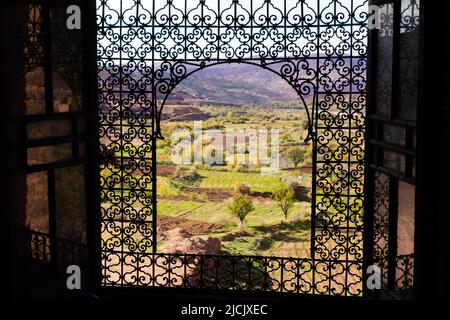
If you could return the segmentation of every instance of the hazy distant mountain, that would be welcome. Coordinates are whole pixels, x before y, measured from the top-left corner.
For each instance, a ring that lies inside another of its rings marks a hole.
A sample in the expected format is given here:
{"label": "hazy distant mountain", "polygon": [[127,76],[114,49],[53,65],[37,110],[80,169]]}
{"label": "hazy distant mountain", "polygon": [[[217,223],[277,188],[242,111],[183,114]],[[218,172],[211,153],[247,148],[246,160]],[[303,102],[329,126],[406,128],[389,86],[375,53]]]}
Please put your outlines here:
{"label": "hazy distant mountain", "polygon": [[169,99],[168,103],[179,104],[187,103],[196,105],[207,104],[242,105],[252,105],[271,104],[277,102],[289,102],[298,101],[298,96],[286,81],[271,71],[263,69],[259,67],[246,64],[223,64],[201,70],[191,75],[180,83],[173,91]]}
{"label": "hazy distant mountain", "polygon": [[[282,78],[269,70],[257,66],[246,64],[229,64],[225,63],[199,70],[180,82],[173,90],[166,101],[166,105],[189,105],[193,106],[206,105],[272,105],[276,103],[291,103],[300,102],[299,98],[293,88]],[[341,71],[350,67],[350,59],[344,58],[344,63],[336,67],[332,61],[323,63],[321,70],[323,77],[320,82],[321,90],[333,91],[342,90],[349,86],[347,77],[340,75]],[[362,84],[364,75],[362,74],[352,83],[352,91],[357,92],[363,88]],[[109,85],[112,81],[108,79],[109,74],[106,70],[100,73],[100,77]],[[310,103],[313,96],[308,96],[305,100]],[[141,73],[136,73],[136,78],[142,77]],[[314,68],[314,64],[309,67]]]}

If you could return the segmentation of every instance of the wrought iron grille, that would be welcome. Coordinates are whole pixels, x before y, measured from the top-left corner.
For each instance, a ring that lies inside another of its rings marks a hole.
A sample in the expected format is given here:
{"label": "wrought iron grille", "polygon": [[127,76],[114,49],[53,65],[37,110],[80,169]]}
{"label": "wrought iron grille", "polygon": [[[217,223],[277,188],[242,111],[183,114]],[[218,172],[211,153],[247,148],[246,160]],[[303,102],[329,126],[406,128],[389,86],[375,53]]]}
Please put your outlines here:
{"label": "wrought iron grille", "polygon": [[368,214],[373,217],[373,225],[369,227],[373,230],[373,260],[381,269],[383,283],[388,291],[406,292],[413,287],[414,261],[414,218],[415,206],[414,202],[416,177],[415,169],[416,155],[416,121],[417,117],[419,69],[420,60],[419,48],[421,21],[419,0],[386,2],[380,6],[381,24],[373,39],[374,72],[378,78],[374,81],[373,102],[368,114],[371,126],[369,144],[369,169],[368,198],[373,203]]}
{"label": "wrought iron grille", "polygon": [[[107,286],[149,286],[235,289],[359,296],[362,292],[365,106],[366,102],[367,0],[204,0],[196,1],[174,0],[161,1],[123,0],[102,0],[97,2],[98,119],[101,148],[101,215],[103,284]],[[311,257],[303,259],[294,258],[159,254],[156,248],[156,140],[161,137],[159,122],[165,100],[180,81],[197,71],[221,63],[246,63],[256,65],[276,73],[294,88],[308,113],[309,137],[313,144],[313,164]],[[314,96],[313,107],[304,103],[307,96]]]}

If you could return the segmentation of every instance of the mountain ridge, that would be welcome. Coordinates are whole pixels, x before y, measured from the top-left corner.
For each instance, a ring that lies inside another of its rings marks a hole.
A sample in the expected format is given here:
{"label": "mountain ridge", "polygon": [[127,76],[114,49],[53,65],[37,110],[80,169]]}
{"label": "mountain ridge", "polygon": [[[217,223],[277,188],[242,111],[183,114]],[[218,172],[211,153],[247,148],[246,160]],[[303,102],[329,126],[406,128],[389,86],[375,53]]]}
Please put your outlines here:
{"label": "mountain ridge", "polygon": [[297,94],[293,88],[282,78],[276,74],[266,69],[256,66],[245,64],[223,64],[203,69],[192,74],[181,82],[172,92],[168,98],[168,102],[175,104],[191,103],[195,105],[209,104],[230,105],[238,106],[242,105],[269,105],[275,103],[285,103],[299,101]]}

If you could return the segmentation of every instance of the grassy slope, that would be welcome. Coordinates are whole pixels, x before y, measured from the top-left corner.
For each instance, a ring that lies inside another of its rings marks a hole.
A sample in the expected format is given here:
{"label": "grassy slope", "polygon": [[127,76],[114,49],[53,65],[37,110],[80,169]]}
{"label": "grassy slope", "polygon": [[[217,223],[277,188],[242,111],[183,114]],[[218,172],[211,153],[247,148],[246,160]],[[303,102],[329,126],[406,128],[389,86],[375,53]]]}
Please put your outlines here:
{"label": "grassy slope", "polygon": [[[271,198],[258,198],[254,200],[255,209],[247,216],[245,230],[252,236],[238,238],[231,242],[223,242],[223,249],[231,253],[239,254],[280,255],[286,256],[291,255],[296,256],[300,255],[299,250],[304,257],[309,244],[310,224],[310,203],[306,201],[296,202],[290,213],[287,221],[277,205]],[[219,202],[205,201],[160,199],[158,203],[158,215],[166,215],[204,222],[221,224],[223,227],[207,235],[221,237],[228,233],[239,231],[239,220],[231,214],[227,207],[229,200]],[[257,173],[228,172],[199,170],[197,171],[204,177],[199,186],[201,188],[232,188],[237,181],[243,182],[249,185],[251,190],[262,192],[273,191],[274,187],[284,173],[272,175],[265,175]],[[172,187],[167,177],[159,177],[158,183],[160,195],[179,195],[183,192]],[[264,238],[268,245],[263,248],[255,248],[254,238]],[[303,183],[307,185],[311,178],[305,178]]]}
{"label": "grassy slope", "polygon": [[[223,249],[233,254],[246,254],[296,256],[308,256],[310,229],[310,214],[311,210],[309,202],[296,202],[289,215],[288,220],[285,219],[277,204],[270,199],[259,199],[255,203],[255,210],[247,216],[245,230],[252,236],[238,238],[230,242],[222,242]],[[173,200],[161,198],[158,203],[158,214],[172,216],[204,222],[221,224],[223,227],[208,235],[219,237],[239,230],[239,220],[230,213],[226,205],[230,199],[221,202],[186,200]],[[272,175],[266,175],[259,173],[248,173],[232,171],[219,171],[199,170],[198,172],[203,178],[198,187],[213,189],[233,189],[236,182],[246,183],[253,192],[272,192],[282,177],[291,176],[297,177],[300,172],[283,172]],[[306,132],[301,127],[302,121],[292,120],[293,114],[304,113],[297,111],[275,110],[271,116],[275,115],[280,118],[275,122],[264,119],[268,115],[266,110],[258,110],[258,112],[252,113],[249,120],[244,123],[237,123],[233,120],[220,117],[209,120],[211,124],[217,122],[229,129],[265,128],[270,129],[279,129],[282,134],[287,134],[290,142],[302,142]],[[165,177],[158,177],[158,194],[168,196],[183,195],[183,192],[170,185],[169,178]],[[264,248],[255,248],[254,238],[264,239],[267,243]],[[158,149],[158,159],[167,159],[166,149]],[[310,188],[310,175],[300,174],[306,177],[302,181],[303,186]],[[206,108],[205,112],[222,112],[230,109]],[[169,123],[168,126],[176,126],[176,123]]]}
{"label": "grassy slope", "polygon": [[[223,242],[223,249],[231,253],[244,254],[266,254],[285,255],[282,249],[277,252],[278,244],[285,242],[292,244],[297,243],[301,245],[298,247],[306,246],[309,240],[310,204],[306,202],[297,202],[291,212],[287,221],[284,216],[276,204],[269,200],[264,203],[255,203],[255,210],[248,215],[246,220],[245,229],[251,236],[239,238],[231,242]],[[178,217],[204,222],[221,224],[223,227],[207,235],[221,237],[228,233],[235,232],[239,230],[239,220],[231,214],[227,208],[227,202],[168,201],[162,200],[158,204],[159,215],[164,215]],[[264,251],[255,247],[253,240],[256,237],[265,238],[270,241],[272,245]]]}
{"label": "grassy slope", "polygon": [[228,188],[232,189],[237,181],[248,185],[252,191],[264,192],[265,191],[273,191],[274,188],[279,181],[280,175],[267,175],[256,173],[229,172],[217,171],[210,171],[200,170],[199,174],[204,177],[200,183],[199,187],[206,188]]}

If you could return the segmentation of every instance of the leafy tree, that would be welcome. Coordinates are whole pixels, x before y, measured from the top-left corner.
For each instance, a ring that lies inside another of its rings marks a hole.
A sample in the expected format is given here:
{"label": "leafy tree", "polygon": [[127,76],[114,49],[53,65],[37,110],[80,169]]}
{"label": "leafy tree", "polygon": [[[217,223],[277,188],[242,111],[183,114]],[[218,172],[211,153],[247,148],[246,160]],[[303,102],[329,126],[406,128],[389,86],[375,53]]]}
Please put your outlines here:
{"label": "leafy tree", "polygon": [[288,214],[290,210],[293,206],[295,201],[295,195],[294,191],[291,187],[284,184],[280,184],[275,190],[273,194],[273,197],[282,211],[285,216],[286,220]]}
{"label": "leafy tree", "polygon": [[243,227],[243,223],[246,217],[249,213],[255,209],[252,200],[247,196],[243,194],[239,193],[238,193],[233,196],[233,201],[229,206],[228,204],[228,208],[232,213],[235,216],[240,220],[240,228],[242,231]]}
{"label": "leafy tree", "polygon": [[287,155],[289,159],[293,162],[295,167],[297,167],[300,162],[304,161],[305,155],[304,151],[301,148],[297,147],[292,147],[287,150]]}

